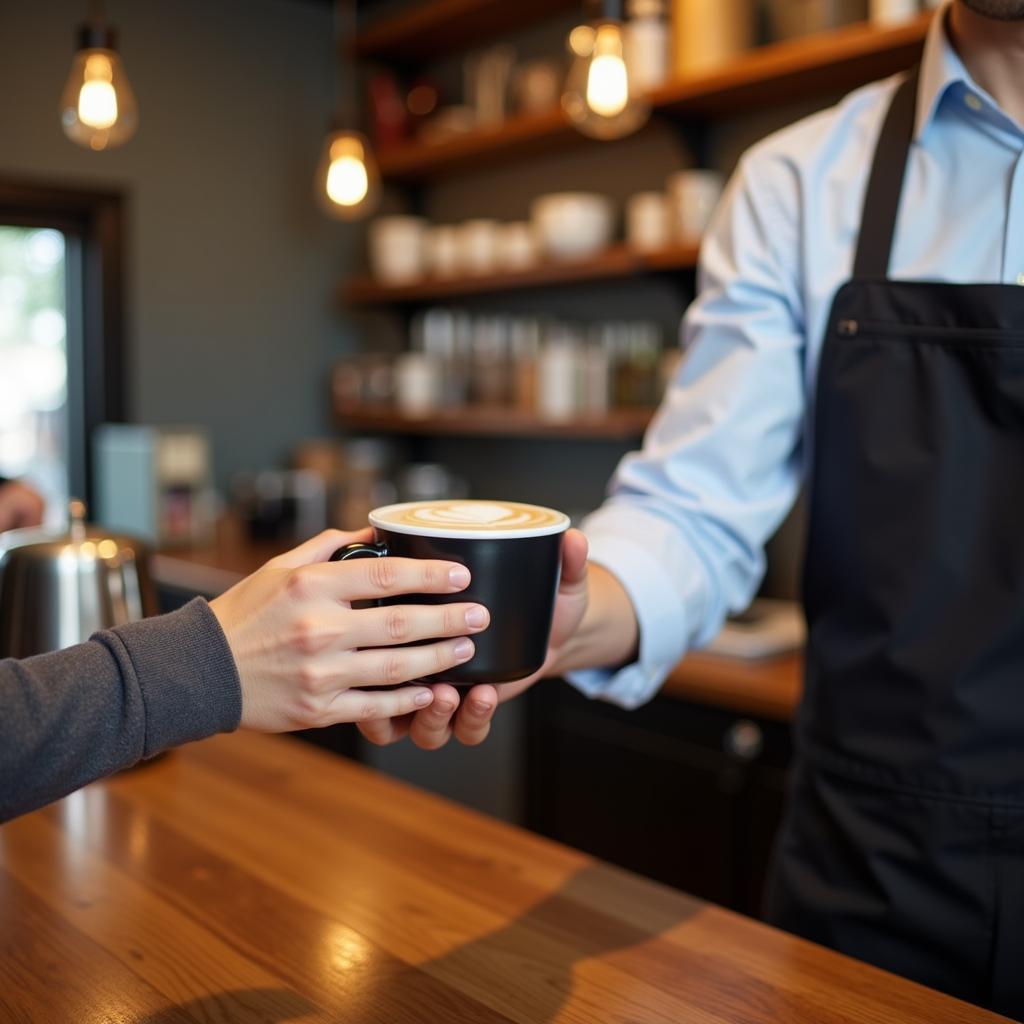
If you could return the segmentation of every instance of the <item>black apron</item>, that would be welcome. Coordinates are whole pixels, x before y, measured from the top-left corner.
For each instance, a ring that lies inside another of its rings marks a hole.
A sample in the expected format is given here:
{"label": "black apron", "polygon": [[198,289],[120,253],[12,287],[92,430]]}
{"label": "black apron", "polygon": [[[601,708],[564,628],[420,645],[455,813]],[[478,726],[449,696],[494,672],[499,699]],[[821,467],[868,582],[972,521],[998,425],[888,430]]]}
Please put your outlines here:
{"label": "black apron", "polygon": [[[815,402],[805,594],[809,631],[805,696],[796,728],[797,752],[790,804],[780,832],[767,898],[767,918],[789,930],[955,995],[1024,1019],[1024,288],[1015,285],[893,281],[886,276],[913,128],[917,74],[898,88],[883,127],[869,180],[853,276],[836,294],[822,351]],[[978,188],[1000,187],[979,179]]]}

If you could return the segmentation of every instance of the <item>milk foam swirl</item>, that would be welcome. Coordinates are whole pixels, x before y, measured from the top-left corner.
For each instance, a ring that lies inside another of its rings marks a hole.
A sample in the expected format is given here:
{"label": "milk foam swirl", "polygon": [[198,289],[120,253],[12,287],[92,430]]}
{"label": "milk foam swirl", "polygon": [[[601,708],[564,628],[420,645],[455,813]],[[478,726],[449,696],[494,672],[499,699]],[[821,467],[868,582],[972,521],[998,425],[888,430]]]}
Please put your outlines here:
{"label": "milk foam swirl", "polygon": [[372,518],[381,525],[416,527],[426,530],[469,532],[482,531],[492,532],[519,531],[557,527],[567,520],[563,514],[543,507],[518,503],[475,500],[447,500],[405,504],[377,510]]}

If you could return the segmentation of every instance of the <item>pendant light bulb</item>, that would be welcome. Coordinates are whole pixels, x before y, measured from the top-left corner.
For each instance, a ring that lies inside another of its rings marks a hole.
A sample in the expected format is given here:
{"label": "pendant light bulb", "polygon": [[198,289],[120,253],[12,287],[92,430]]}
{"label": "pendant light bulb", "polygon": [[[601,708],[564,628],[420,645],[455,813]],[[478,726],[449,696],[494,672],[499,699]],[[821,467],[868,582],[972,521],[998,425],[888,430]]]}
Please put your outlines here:
{"label": "pendant light bulb", "polygon": [[322,209],[329,215],[338,219],[355,220],[370,215],[379,203],[379,175],[367,140],[360,133],[343,129],[335,129],[328,135],[323,148],[316,178],[316,191]]}
{"label": "pendant light bulb", "polygon": [[639,93],[635,85],[635,77],[627,61],[621,22],[606,18],[592,26],[586,25],[577,26],[569,36],[569,46],[573,60],[562,99],[563,109],[576,128],[586,135],[605,140],[623,137],[639,129],[650,116],[650,105]]}
{"label": "pendant light bulb", "polygon": [[63,131],[70,140],[86,148],[97,151],[120,146],[134,135],[138,122],[137,105],[121,59],[116,50],[116,35],[112,28],[98,22],[79,27],[78,46],[60,99],[60,114]]}
{"label": "pendant light bulb", "polygon": [[116,123],[118,116],[117,94],[112,84],[113,75],[112,62],[108,56],[95,50],[87,56],[84,69],[84,81],[79,92],[78,103],[78,119],[89,128],[105,130],[110,128]]}

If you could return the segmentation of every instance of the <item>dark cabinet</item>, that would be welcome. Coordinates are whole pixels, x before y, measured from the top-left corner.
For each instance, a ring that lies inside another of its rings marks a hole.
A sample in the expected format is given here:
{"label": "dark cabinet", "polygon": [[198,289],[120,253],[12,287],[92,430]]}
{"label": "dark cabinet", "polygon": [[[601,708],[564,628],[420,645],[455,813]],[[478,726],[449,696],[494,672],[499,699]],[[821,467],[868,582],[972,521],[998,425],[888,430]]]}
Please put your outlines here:
{"label": "dark cabinet", "polygon": [[791,749],[788,726],[663,696],[632,712],[585,698],[567,685],[551,681],[533,688],[529,698],[527,824],[538,832],[701,897],[755,916],[759,913],[765,875],[784,800],[785,777]]}

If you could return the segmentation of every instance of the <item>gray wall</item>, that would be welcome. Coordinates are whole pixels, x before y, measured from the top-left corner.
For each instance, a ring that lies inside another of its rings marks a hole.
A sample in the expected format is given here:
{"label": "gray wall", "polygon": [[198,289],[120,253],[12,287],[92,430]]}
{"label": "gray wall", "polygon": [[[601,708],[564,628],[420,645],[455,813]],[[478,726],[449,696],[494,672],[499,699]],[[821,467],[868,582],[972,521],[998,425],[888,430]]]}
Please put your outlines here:
{"label": "gray wall", "polygon": [[129,409],[134,419],[155,423],[195,422],[212,430],[218,480],[223,484],[235,470],[279,461],[297,439],[324,433],[329,427],[326,378],[329,365],[352,341],[330,298],[347,265],[359,230],[322,219],[312,201],[312,177],[333,97],[331,5],[293,0],[109,0],[106,11],[121,33],[121,51],[141,109],[138,135],[121,149],[98,154],[81,149],[64,138],[57,117],[57,102],[70,63],[74,30],[88,7],[84,0],[0,0],[0,38],[5,42],[0,81],[0,175],[16,179],[82,183],[122,189],[128,200],[128,330],[130,369]]}

